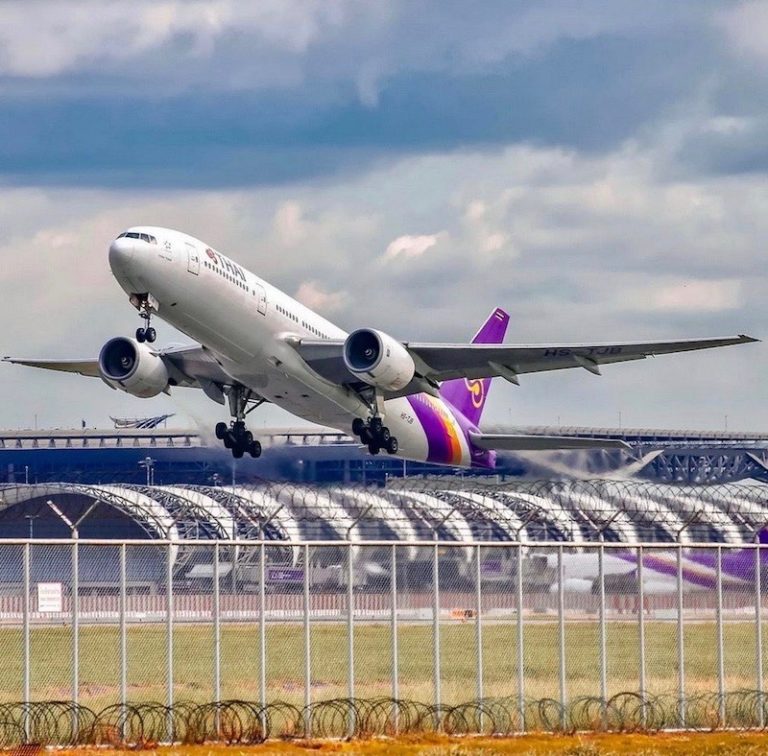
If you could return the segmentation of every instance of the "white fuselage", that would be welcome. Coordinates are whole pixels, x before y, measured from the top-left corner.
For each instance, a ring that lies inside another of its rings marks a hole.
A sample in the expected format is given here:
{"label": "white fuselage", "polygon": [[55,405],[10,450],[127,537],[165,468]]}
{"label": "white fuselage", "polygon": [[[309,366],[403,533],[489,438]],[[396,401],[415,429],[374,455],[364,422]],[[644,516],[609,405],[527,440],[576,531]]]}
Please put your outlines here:
{"label": "white fuselage", "polygon": [[[193,237],[179,232],[157,227],[137,227],[130,230],[151,235],[158,243],[150,243],[141,239],[119,238],[110,246],[110,266],[115,277],[127,294],[148,293],[156,304],[157,315],[205,347],[231,378],[278,406],[304,419],[349,432],[354,417],[367,418],[371,411],[354,391],[326,380],[311,370],[290,343],[291,338],[344,339],[347,333],[315,312]],[[427,461],[429,445],[427,434],[415,414],[408,398],[397,398],[385,402],[385,422],[399,442],[399,457]],[[443,405],[445,422],[454,424],[453,430],[461,445],[460,465],[470,465],[470,450],[464,432],[442,400],[426,395],[419,395],[418,400]]]}

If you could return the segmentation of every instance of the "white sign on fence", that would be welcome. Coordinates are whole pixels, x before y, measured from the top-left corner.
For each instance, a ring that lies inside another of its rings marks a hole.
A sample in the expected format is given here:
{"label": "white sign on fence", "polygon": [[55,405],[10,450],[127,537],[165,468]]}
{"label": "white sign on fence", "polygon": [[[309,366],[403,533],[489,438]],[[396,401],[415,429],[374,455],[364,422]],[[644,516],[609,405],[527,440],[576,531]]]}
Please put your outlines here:
{"label": "white sign on fence", "polygon": [[37,606],[38,612],[62,612],[62,583],[37,583]]}

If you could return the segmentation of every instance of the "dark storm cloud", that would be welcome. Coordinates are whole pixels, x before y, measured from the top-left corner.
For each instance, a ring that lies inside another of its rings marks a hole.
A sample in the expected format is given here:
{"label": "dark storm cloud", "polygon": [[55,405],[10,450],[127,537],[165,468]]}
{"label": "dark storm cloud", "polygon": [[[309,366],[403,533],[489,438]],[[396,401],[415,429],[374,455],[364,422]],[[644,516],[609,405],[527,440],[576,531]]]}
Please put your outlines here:
{"label": "dark storm cloud", "polygon": [[[711,54],[713,31],[702,22],[702,6],[670,14],[667,24],[651,23],[652,14],[621,17],[620,4],[584,4],[581,19],[569,3],[542,3],[540,17],[508,6],[475,8],[471,20],[443,5],[419,4],[419,14],[407,6],[378,28],[356,17],[299,48],[271,50],[245,33],[227,32],[217,38],[210,56],[186,55],[197,45],[191,31],[174,34],[163,47],[97,67],[64,69],[47,76],[7,76],[0,126],[0,169],[6,182],[118,186],[213,186],[274,184],[364,169],[374,161],[412,153],[467,149],[489,149],[518,141],[608,152],[685,98],[717,65]],[[135,79],[145,75],[145,87]]]}

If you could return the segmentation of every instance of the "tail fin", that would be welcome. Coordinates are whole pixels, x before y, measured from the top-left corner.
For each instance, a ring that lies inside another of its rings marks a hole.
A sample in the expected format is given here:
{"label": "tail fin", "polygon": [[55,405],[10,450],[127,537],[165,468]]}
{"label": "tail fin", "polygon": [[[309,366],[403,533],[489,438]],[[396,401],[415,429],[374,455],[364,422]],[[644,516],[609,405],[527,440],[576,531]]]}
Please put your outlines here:
{"label": "tail fin", "polygon": [[[491,381],[490,377],[481,379],[458,379],[447,381],[443,384],[440,391],[441,396],[475,425],[479,424]],[[490,315],[472,340],[472,344],[497,344],[503,341],[509,321],[509,314],[497,307]]]}

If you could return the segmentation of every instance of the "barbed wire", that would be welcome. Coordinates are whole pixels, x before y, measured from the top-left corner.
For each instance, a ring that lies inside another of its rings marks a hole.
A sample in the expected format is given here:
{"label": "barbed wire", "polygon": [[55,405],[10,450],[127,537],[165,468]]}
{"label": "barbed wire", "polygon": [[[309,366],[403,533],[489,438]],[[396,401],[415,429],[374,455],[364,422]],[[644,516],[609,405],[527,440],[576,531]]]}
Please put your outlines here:
{"label": "barbed wire", "polygon": [[405,699],[379,698],[371,699],[339,698],[316,702],[304,707],[280,701],[264,705],[248,700],[230,700],[206,703],[180,702],[170,706],[155,702],[115,704],[98,711],[71,701],[54,701],[0,704],[0,749],[29,744],[44,746],[117,745],[145,746],[165,742],[192,744],[215,742],[231,744],[258,744],[270,739],[291,739],[415,735],[428,733],[506,735],[518,734],[527,729],[552,732],[598,731],[625,732],[656,732],[666,729],[715,730],[723,727],[762,730],[768,726],[768,693],[756,690],[739,690],[724,694],[700,693],[689,695],[682,704],[677,694],[652,695],[626,691],[605,699],[594,696],[579,696],[565,704],[550,698],[519,700],[515,697],[478,699],[455,705],[436,705]]}

